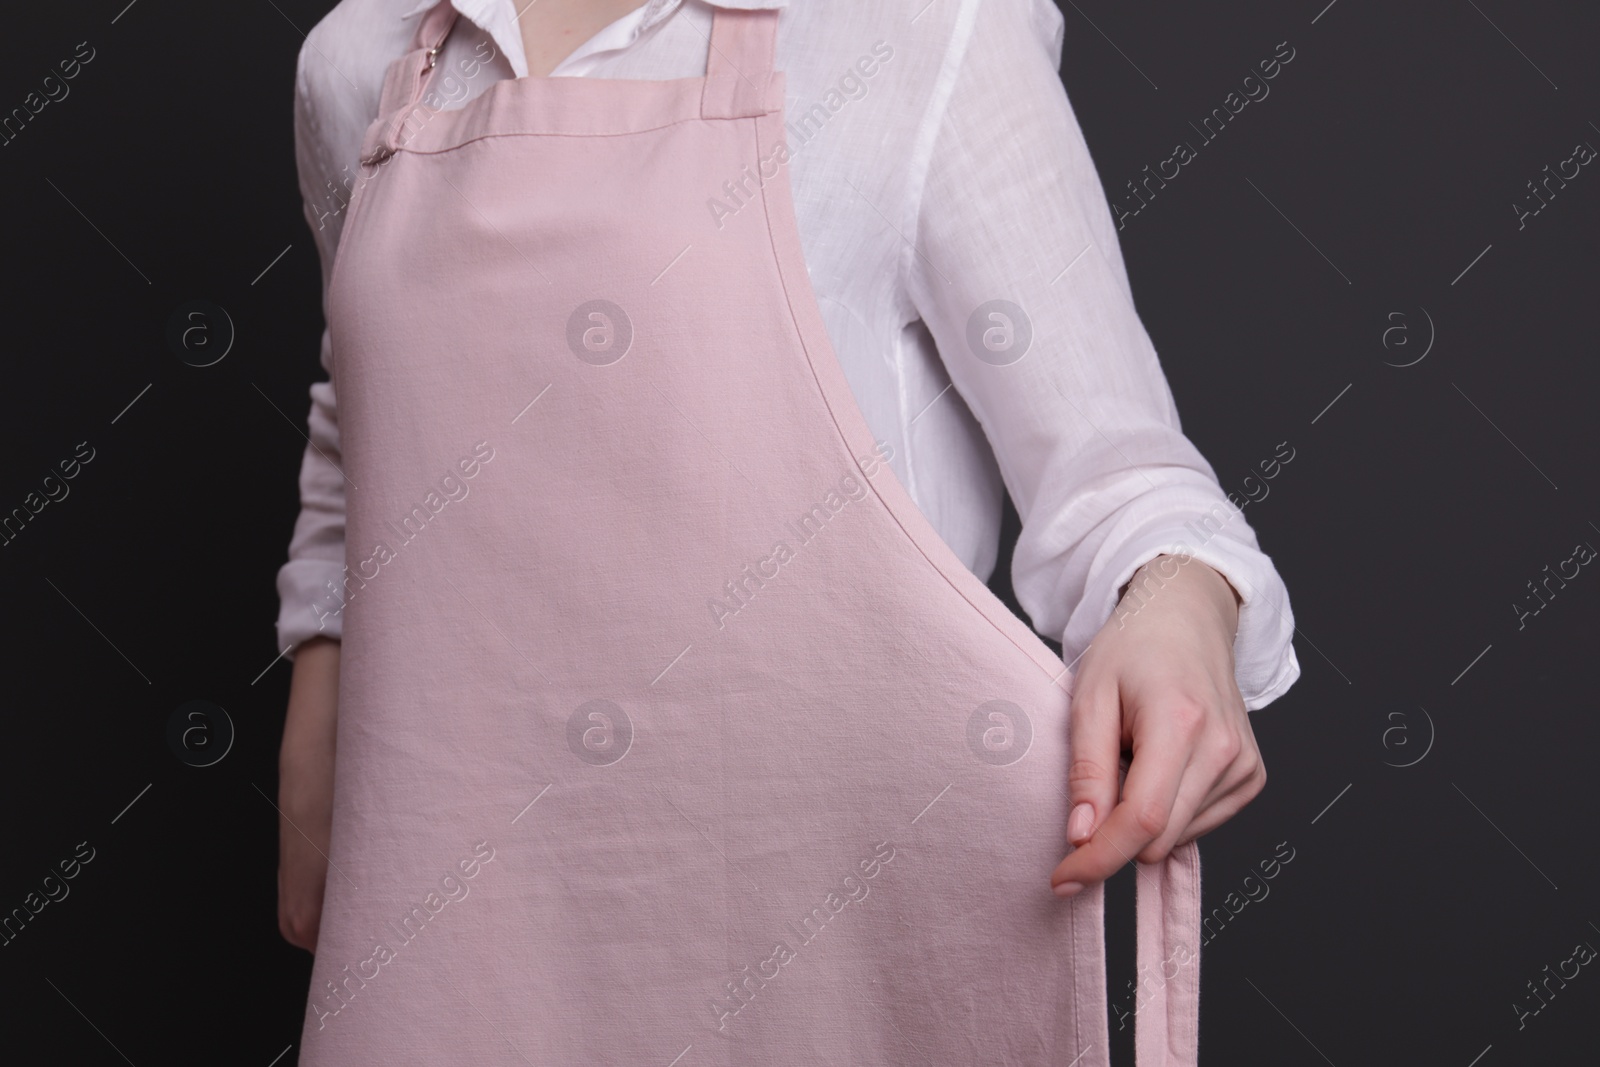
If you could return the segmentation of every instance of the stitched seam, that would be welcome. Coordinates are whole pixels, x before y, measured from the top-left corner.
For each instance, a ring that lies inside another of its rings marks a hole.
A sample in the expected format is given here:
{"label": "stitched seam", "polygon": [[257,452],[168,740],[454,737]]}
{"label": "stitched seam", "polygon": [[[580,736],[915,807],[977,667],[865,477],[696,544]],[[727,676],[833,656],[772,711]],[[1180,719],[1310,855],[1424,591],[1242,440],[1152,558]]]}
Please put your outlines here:
{"label": "stitched seam", "polygon": [[[710,117],[696,114],[686,116],[653,126],[614,130],[587,130],[566,132],[548,131],[503,131],[478,134],[456,143],[429,149],[406,146],[395,147],[395,154],[406,153],[422,156],[443,154],[469,144],[488,139],[507,137],[619,137],[654,132],[690,122],[706,121],[717,122],[743,121],[756,116]],[[762,114],[771,114],[772,108]]]}

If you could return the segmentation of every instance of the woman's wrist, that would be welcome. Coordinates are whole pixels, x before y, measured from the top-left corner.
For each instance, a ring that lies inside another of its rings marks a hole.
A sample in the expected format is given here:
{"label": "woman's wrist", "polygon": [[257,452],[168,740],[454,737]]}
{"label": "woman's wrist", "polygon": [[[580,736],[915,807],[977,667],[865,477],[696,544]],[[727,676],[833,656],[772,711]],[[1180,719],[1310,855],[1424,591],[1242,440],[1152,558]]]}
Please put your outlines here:
{"label": "woman's wrist", "polygon": [[281,765],[291,768],[309,765],[319,773],[323,762],[331,762],[331,753],[336,731],[339,670],[341,642],[315,636],[297,647],[291,680],[289,698],[280,750]]}
{"label": "woman's wrist", "polygon": [[1119,593],[1119,614],[1126,613],[1123,604],[1131,597],[1138,597],[1141,608],[1144,601],[1159,597],[1163,592],[1174,593],[1181,599],[1213,615],[1230,640],[1237,633],[1239,609],[1242,605],[1242,598],[1230,582],[1216,569],[1190,556],[1162,554],[1148,561],[1137,570]]}

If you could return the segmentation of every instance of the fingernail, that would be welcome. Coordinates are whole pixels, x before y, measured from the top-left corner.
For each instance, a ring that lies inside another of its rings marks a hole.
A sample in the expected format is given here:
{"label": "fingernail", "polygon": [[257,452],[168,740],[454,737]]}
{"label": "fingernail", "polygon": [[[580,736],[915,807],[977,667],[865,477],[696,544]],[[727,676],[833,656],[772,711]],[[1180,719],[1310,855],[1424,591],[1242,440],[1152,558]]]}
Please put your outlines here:
{"label": "fingernail", "polygon": [[1069,881],[1058,884],[1053,887],[1053,891],[1058,897],[1067,898],[1072,896],[1080,891],[1084,888],[1083,884],[1075,881]]}
{"label": "fingernail", "polygon": [[1090,832],[1094,811],[1091,804],[1084,802],[1074,807],[1070,813],[1068,825],[1068,835],[1070,840],[1076,842],[1088,836]]}

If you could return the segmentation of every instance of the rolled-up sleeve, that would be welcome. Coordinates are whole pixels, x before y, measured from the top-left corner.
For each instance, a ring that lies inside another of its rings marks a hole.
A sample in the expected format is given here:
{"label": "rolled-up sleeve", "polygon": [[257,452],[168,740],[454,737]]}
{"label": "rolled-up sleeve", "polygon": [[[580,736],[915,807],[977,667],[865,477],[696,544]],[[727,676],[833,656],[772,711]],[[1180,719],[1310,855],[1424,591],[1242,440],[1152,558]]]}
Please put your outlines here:
{"label": "rolled-up sleeve", "polygon": [[[342,471],[335,391],[331,380],[312,383],[306,429],[307,439],[298,479],[301,506],[289,544],[287,561],[279,568],[276,583],[280,606],[276,626],[279,645],[292,660],[294,647],[313,636],[340,638],[345,525],[345,479]],[[294,119],[295,153],[304,214],[317,246],[321,265],[323,311],[326,322],[328,280],[342,217],[342,200],[328,188],[328,176],[337,171],[326,164],[311,95],[306,88],[307,49],[303,49],[297,67]],[[321,337],[320,363],[331,378],[334,355],[326,326]]]}
{"label": "rolled-up sleeve", "polygon": [[907,284],[913,305],[933,335],[953,383],[985,431],[1023,524],[1011,566],[1016,596],[1040,633],[1060,635],[1065,660],[1074,662],[1112,615],[1120,591],[1140,565],[1162,554],[1191,557],[1216,569],[1234,586],[1242,601],[1234,651],[1238,684],[1248,709],[1260,708],[1284,693],[1299,676],[1287,590],[1242,513],[1221,489],[1212,467],[1185,436],[1156,352],[1135,308],[1107,198],[1058,74],[1064,23],[1058,9],[1042,0],[990,0],[983,4],[936,124],[922,189]]}

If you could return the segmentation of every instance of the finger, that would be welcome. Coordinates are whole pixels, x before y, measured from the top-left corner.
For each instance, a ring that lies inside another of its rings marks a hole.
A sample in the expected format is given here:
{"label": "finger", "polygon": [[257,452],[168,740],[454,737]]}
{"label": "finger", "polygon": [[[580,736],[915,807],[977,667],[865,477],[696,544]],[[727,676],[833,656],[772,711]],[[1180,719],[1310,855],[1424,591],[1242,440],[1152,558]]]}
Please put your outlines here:
{"label": "finger", "polygon": [[1199,816],[1246,784],[1260,762],[1252,744],[1248,745],[1238,734],[1224,728],[1213,728],[1202,738],[1185,773],[1185,778],[1166,829],[1136,857],[1143,863],[1154,863],[1164,859],[1182,839]]}
{"label": "finger", "polygon": [[1201,764],[1192,759],[1184,771],[1164,829],[1133,856],[1138,862],[1148,864],[1157,863],[1165,859],[1175,845],[1177,840],[1192,824],[1200,808],[1201,803],[1211,790],[1214,774],[1205,770]]}
{"label": "finger", "polygon": [[1198,813],[1188,828],[1175,841],[1174,847],[1185,844],[1213,830],[1233,817],[1261,793],[1266,781],[1265,768],[1258,764],[1256,773],[1251,776],[1235,790],[1218,799]]}
{"label": "finger", "polygon": [[1092,838],[1095,829],[1114,807],[1118,793],[1122,725],[1120,697],[1114,685],[1097,686],[1091,680],[1076,687],[1069,716],[1069,747],[1068,788],[1071,801],[1066,833],[1070,842],[1080,845]]}
{"label": "finger", "polygon": [[1190,841],[1227,821],[1260,793],[1265,783],[1265,771],[1259,750],[1247,724],[1244,734],[1221,738],[1213,744],[1212,759],[1228,760],[1227,765],[1213,776],[1215,783],[1197,809],[1189,827],[1169,827],[1170,848]]}
{"label": "finger", "polygon": [[1069,888],[1100,882],[1134,859],[1136,855],[1163,832],[1168,825],[1190,756],[1190,739],[1165,733],[1151,739],[1137,734],[1121,800],[1088,842],[1066,857],[1052,874],[1051,882],[1059,895],[1070,895],[1078,890]]}

